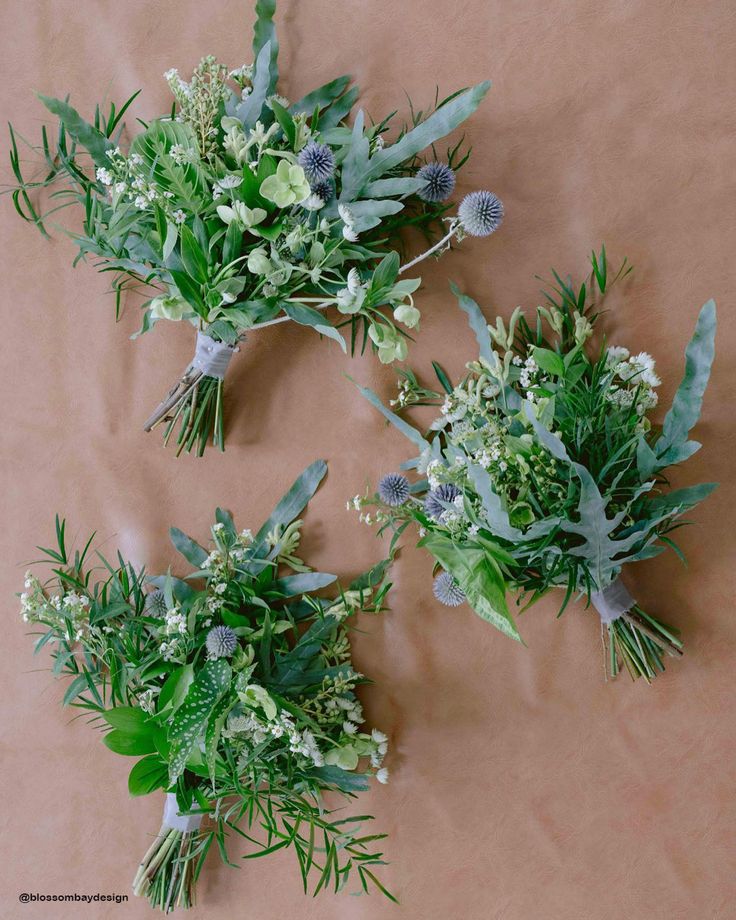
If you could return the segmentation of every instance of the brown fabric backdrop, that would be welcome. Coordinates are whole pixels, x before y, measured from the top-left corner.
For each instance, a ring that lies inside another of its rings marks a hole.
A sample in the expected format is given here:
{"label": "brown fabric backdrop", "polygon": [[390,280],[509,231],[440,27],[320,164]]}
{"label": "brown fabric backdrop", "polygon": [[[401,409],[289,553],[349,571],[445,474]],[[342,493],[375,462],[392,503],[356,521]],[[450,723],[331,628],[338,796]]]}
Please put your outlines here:
{"label": "brown fabric backdrop", "polygon": [[[278,854],[232,872],[211,858],[193,918],[410,918],[418,920],[612,920],[616,917],[697,920],[734,917],[734,576],[733,418],[736,17],[731,0],[569,1],[291,0],[278,11],[284,93],[293,96],[347,70],[355,74],[375,115],[403,105],[404,88],[418,103],[429,101],[436,80],[445,91],[490,77],[495,86],[468,127],[475,155],[460,181],[460,191],[489,186],[503,198],[508,213],[502,231],[488,241],[468,240],[457,253],[424,270],[422,329],[410,361],[423,370],[437,357],[456,375],[474,352],[474,341],[446,288],[451,276],[493,313],[538,302],[535,274],[551,265],[580,274],[590,249],[604,239],[612,256],[630,256],[637,272],[608,320],[612,338],[657,356],[666,405],[682,372],[682,352],[701,304],[714,295],[721,310],[717,362],[697,436],[706,446],[674,479],[678,484],[713,478],[724,484],[681,534],[689,571],[671,553],[635,568],[629,579],[641,601],[684,630],[688,654],[655,683],[604,685],[596,618],[573,609],[556,622],[554,603],[541,603],[521,622],[528,649],[505,639],[467,609],[443,610],[431,598],[430,559],[408,547],[396,566],[392,610],[355,639],[357,662],[377,683],[363,695],[371,720],[391,734],[391,785],[374,788],[360,803],[389,834],[387,880],[403,901],[398,909],[376,897],[303,897],[293,854]],[[203,538],[218,502],[232,509],[243,526],[259,523],[296,474],[317,456],[330,460],[330,475],[307,514],[309,560],[348,578],[381,556],[381,545],[343,503],[406,455],[406,445],[355,392],[345,372],[391,396],[395,374],[367,358],[351,361],[307,330],[284,326],[253,335],[231,369],[228,453],[178,459],[140,429],[143,419],[191,354],[192,330],[163,323],[139,342],[128,341],[140,319],[133,301],[116,327],[105,278],[86,266],[71,269],[72,243],[59,236],[48,244],[2,199],[3,305],[3,667],[3,918],[149,917],[146,902],[90,906],[17,904],[19,892],[128,892],[134,868],[161,816],[161,797],[129,800],[125,784],[130,762],[107,752],[92,729],[59,708],[63,688],[34,660],[13,597],[35,544],[50,541],[54,511],[66,514],[72,534],[98,530],[102,545],[160,569],[175,560],[165,537],[171,523]],[[169,104],[161,73],[172,65],[186,73],[209,50],[234,66],[250,56],[251,5],[243,2],[4,0],[2,115],[35,139],[44,116],[31,91],[71,96],[84,114],[106,93],[117,101],[143,86],[136,114],[149,118]]]}

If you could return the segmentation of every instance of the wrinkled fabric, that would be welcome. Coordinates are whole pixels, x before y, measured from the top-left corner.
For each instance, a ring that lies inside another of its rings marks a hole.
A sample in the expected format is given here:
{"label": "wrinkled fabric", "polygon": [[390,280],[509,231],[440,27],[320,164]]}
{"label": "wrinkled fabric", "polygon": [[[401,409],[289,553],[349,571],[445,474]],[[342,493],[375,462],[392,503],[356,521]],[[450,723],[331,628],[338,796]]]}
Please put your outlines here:
{"label": "wrinkled fabric", "polygon": [[[448,288],[451,278],[493,315],[540,302],[538,274],[554,268],[581,278],[589,251],[604,241],[612,261],[628,256],[636,269],[606,304],[607,340],[655,355],[666,408],[683,371],[683,352],[702,302],[713,295],[720,310],[716,365],[695,436],[705,447],[671,478],[675,486],[714,479],[723,485],[675,535],[689,559],[687,571],[672,552],[626,570],[627,584],[642,607],[682,630],[687,652],[653,685],[605,682],[598,615],[575,604],[556,620],[558,597],[550,595],[519,619],[526,647],[505,638],[463,606],[449,611],[432,598],[432,560],[407,540],[394,568],[390,611],[361,619],[354,641],[357,666],[376,682],[361,693],[370,721],[391,736],[389,786],[376,785],[343,813],[376,815],[364,832],[387,832],[385,881],[402,901],[399,909],[375,895],[303,897],[295,855],[283,851],[232,871],[211,851],[191,919],[414,920],[731,920],[736,900],[734,658],[734,243],[736,204],[736,17],[732,2],[485,0],[281,1],[278,16],[283,94],[292,98],[349,71],[364,89],[363,103],[376,119],[396,107],[408,118],[404,89],[420,109],[442,94],[490,77],[494,87],[465,129],[474,154],[459,176],[456,199],[475,188],[490,188],[503,200],[507,214],[501,231],[422,267],[423,284],[415,299],[424,313],[409,360],[429,384],[433,358],[457,379],[476,343]],[[304,557],[347,582],[388,549],[344,502],[414,452],[358,393],[346,374],[390,399],[396,374],[367,355],[352,360],[308,329],[288,322],[252,333],[232,362],[226,379],[227,452],[178,459],[141,425],[192,357],[192,327],[164,322],[135,342],[140,300],[131,294],[116,325],[109,276],[72,262],[75,247],[58,230],[50,243],[16,217],[9,196],[0,202],[3,256],[2,604],[3,792],[2,918],[152,918],[146,901],[89,906],[18,904],[19,892],[129,892],[137,864],[160,826],[163,795],[129,799],[125,782],[133,761],[109,752],[94,729],[60,705],[64,687],[52,679],[44,651],[36,658],[16,609],[25,563],[53,540],[53,513],[67,516],[69,535],[81,543],[96,528],[101,552],[113,558],[116,549],[154,571],[186,571],[167,542],[170,524],[206,541],[216,505],[230,508],[240,527],[257,527],[301,469],[320,456],[330,461],[330,474],[305,515]],[[87,118],[105,97],[118,103],[143,86],[130,115],[148,119],[171,104],[162,72],[176,66],[185,76],[208,51],[234,66],[249,60],[253,10],[241,0],[71,3],[64,0],[6,0],[2,48],[2,112],[24,136],[38,140],[45,113],[32,91],[70,97]],[[3,181],[12,182],[3,135]],[[421,240],[408,240],[407,257],[420,252]]]}

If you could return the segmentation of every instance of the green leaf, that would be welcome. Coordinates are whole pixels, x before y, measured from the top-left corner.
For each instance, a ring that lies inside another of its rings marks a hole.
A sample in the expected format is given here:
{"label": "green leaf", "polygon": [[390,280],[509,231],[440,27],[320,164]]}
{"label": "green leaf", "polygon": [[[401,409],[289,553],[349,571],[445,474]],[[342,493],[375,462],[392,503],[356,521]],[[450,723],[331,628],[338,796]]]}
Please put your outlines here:
{"label": "green leaf", "polygon": [[350,145],[342,165],[340,202],[353,202],[358,196],[368,177],[370,143],[364,132],[365,115],[361,109],[356,116],[351,135]]}
{"label": "green leaf", "polygon": [[413,177],[380,179],[367,184],[362,191],[366,198],[378,198],[399,196],[403,197],[415,194],[427,184],[426,180]]}
{"label": "green leaf", "polygon": [[335,766],[324,766],[315,768],[309,772],[318,779],[323,786],[328,787],[333,787],[347,793],[353,793],[369,790],[369,782],[368,775],[345,771]]}
{"label": "green leaf", "polygon": [[565,373],[565,366],[561,357],[551,350],[538,347],[533,347],[533,357],[539,367],[545,372],[557,377],[564,377]]}
{"label": "green leaf", "polygon": [[[139,155],[143,158],[145,169],[153,182],[163,190],[171,192],[173,196],[170,201],[172,208],[181,207],[196,213],[205,203],[209,195],[209,187],[199,161],[199,148],[192,128],[188,124],[167,120],[155,120],[149,124],[145,131],[135,137],[130,146],[130,153]],[[178,164],[170,155],[170,149],[176,144],[188,152],[193,161]]]}
{"label": "green leaf", "polygon": [[216,771],[217,750],[222,730],[228,715],[233,705],[233,698],[225,695],[216,705],[208,722],[205,734],[205,760],[210,778],[214,783]]}
{"label": "green leaf", "polygon": [[430,445],[416,429],[390,410],[386,408],[375,392],[368,388],[356,384],[359,391],[372,405],[374,405],[389,422],[400,431],[422,451],[430,448]]}
{"label": "green leaf", "polygon": [[59,118],[64,128],[72,138],[87,149],[95,164],[100,167],[109,167],[110,160],[106,155],[106,151],[115,145],[96,128],[84,120],[72,106],[61,100],[38,93],[38,97],[45,107]]}
{"label": "green leaf", "polygon": [[151,755],[144,758],[134,765],[128,777],[128,788],[131,796],[141,796],[146,795],[160,788],[166,788],[168,776],[167,767],[157,755]]}
{"label": "green leaf", "polygon": [[403,202],[390,199],[380,199],[353,201],[349,206],[354,218],[354,227],[357,232],[361,233],[378,226],[381,222],[382,217],[398,213],[405,207]]}
{"label": "green leaf", "polygon": [[123,756],[138,756],[155,753],[156,749],[153,732],[132,734],[118,730],[113,730],[103,736],[103,743],[112,751]]}
{"label": "green leaf", "polygon": [[281,128],[287,141],[289,147],[293,149],[296,145],[297,137],[297,130],[293,119],[287,110],[276,100],[272,98],[270,105],[275,117]]}
{"label": "green leaf", "polygon": [[143,711],[140,707],[120,706],[101,713],[106,722],[113,728],[131,735],[140,734],[144,735],[149,734],[153,731],[153,725],[148,714]]}
{"label": "green leaf", "polygon": [[175,526],[170,529],[170,538],[174,547],[184,558],[198,569],[202,567],[208,555],[207,551],[192,539]]}
{"label": "green leaf", "polygon": [[709,378],[714,355],[716,324],[716,303],[711,299],[701,309],[693,336],[686,349],[685,358],[685,373],[674,398],[672,406],[665,418],[661,436],[654,446],[659,468],[683,458],[680,453],[687,440],[688,434],[698,420],[701,411],[704,394]]}
{"label": "green leaf", "polygon": [[185,698],[170,724],[168,738],[170,743],[169,784],[173,784],[183,772],[189,757],[203,733],[212,712],[222,695],[229,689],[232,671],[229,664],[223,659],[216,659],[205,663],[192,682]]}
{"label": "green leaf", "polygon": [[465,594],[470,605],[481,618],[485,619],[506,635],[518,641],[522,640],[505,601],[506,587],[503,577],[497,565],[484,550],[466,544],[462,548],[455,545],[451,539],[439,533],[429,533],[417,544],[428,549],[446,571],[452,575]]}
{"label": "green leaf", "polygon": [[243,232],[235,220],[228,225],[223,246],[222,261],[224,266],[228,265],[240,256],[242,247]]}
{"label": "green leaf", "polygon": [[473,299],[463,293],[455,283],[451,281],[450,286],[452,293],[457,297],[460,308],[467,314],[470,326],[476,337],[478,344],[480,357],[488,361],[492,361],[492,342],[488,327],[488,323],[483,315],[479,306]]}
{"label": "green leaf", "polygon": [[645,503],[644,508],[648,516],[652,512],[657,515],[666,512],[672,514],[678,514],[693,507],[705,499],[718,487],[718,483],[702,483],[697,485],[674,490],[663,496],[655,497]]}
{"label": "green leaf", "polygon": [[345,340],[339,331],[327,322],[324,314],[313,308],[300,303],[283,303],[283,310],[293,321],[301,325],[312,327],[317,332],[336,341],[340,346],[345,354],[347,350]]}
{"label": "green leaf", "polygon": [[394,251],[386,255],[374,270],[371,280],[371,288],[375,291],[385,288],[392,287],[398,276],[400,265],[399,254]]}
{"label": "green leaf", "polygon": [[337,580],[337,576],[329,573],[313,572],[307,572],[284,577],[276,580],[272,586],[273,590],[277,591],[285,597],[291,597],[316,591],[333,583]]}
{"label": "green leaf", "polygon": [[190,686],[194,678],[193,664],[186,664],[171,672],[164,683],[159,694],[157,702],[157,712],[160,713],[169,708],[172,713],[177,710],[187,695]]}
{"label": "green leaf", "polygon": [[181,251],[182,260],[188,275],[201,285],[206,284],[209,278],[209,268],[207,258],[191,230],[185,224],[180,227]]}
{"label": "green leaf", "polygon": [[278,54],[279,48],[274,20],[276,8],[276,0],[257,0],[255,5],[256,21],[254,28],[253,45],[253,58],[258,60],[263,47],[268,47],[270,52],[268,59],[268,78],[267,95],[272,95],[277,92],[278,74]]}
{"label": "green leaf", "polygon": [[395,143],[375,152],[369,162],[366,178],[376,179],[405,162],[453,131],[474,112],[486,94],[491,84],[486,81],[457,95],[438,109],[424,121],[408,132]]}
{"label": "green leaf", "polygon": [[170,273],[177,288],[182,296],[193,308],[198,315],[206,318],[209,311],[202,296],[200,286],[186,273],[182,271],[171,269]]}
{"label": "green leaf", "polygon": [[268,519],[262,526],[256,535],[249,555],[256,558],[264,551],[264,544],[269,533],[278,527],[284,527],[296,519],[314,494],[327,473],[327,464],[323,459],[314,462],[303,471],[280,501]]}
{"label": "green leaf", "polygon": [[344,93],[352,78],[348,75],[343,75],[319,87],[291,105],[289,111],[292,115],[303,113],[311,114],[317,109],[322,109],[330,105]]}
{"label": "green leaf", "polygon": [[256,57],[255,68],[253,79],[252,90],[245,100],[235,108],[235,114],[242,122],[246,129],[253,128],[260,117],[267,97],[272,94],[270,66],[271,52],[271,43],[267,41],[261,48]]}

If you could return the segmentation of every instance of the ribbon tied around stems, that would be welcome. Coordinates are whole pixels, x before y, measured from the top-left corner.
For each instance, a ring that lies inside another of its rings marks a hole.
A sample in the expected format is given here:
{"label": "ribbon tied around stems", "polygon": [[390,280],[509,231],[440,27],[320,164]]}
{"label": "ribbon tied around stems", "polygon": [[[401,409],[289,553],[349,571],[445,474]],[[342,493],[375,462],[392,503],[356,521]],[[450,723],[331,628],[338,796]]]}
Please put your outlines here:
{"label": "ribbon tied around stems", "polygon": [[195,354],[190,367],[199,371],[204,375],[222,380],[225,376],[228,367],[236,348],[226,343],[217,341],[199,330],[197,336]]}
{"label": "ribbon tied around stems", "polygon": [[172,793],[167,793],[166,795],[163,818],[163,825],[164,827],[188,833],[198,830],[201,824],[202,818],[202,814],[188,815],[181,815],[178,810],[176,795]]}
{"label": "ribbon tied around stems", "polygon": [[603,624],[609,625],[631,610],[636,602],[618,576],[612,583],[599,592],[591,592],[590,601],[596,609]]}

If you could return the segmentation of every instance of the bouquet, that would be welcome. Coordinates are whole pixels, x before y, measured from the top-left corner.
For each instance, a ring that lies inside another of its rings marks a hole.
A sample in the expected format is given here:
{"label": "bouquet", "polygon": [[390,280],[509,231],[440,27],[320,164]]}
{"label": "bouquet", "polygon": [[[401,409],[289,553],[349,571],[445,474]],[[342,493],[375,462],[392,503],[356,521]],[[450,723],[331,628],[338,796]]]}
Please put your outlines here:
{"label": "bouquet", "polygon": [[[81,259],[91,258],[101,271],[113,273],[117,317],[123,292],[130,288],[147,292],[140,336],[161,320],[188,321],[198,330],[193,360],[143,427],[148,431],[162,423],[165,443],[176,433],[177,452],[194,451],[201,456],[210,440],[224,450],[223,380],[231,360],[247,332],[289,320],[309,327],[348,350],[341,328],[348,328],[351,352],[370,345],[384,364],[406,357],[408,337],[421,318],[413,298],[421,279],[399,277],[427,256],[441,252],[465,235],[487,236],[501,224],[503,205],[490,191],[472,191],[450,215],[457,170],[467,161],[462,139],[442,157],[433,146],[472,114],[490,88],[487,82],[440,99],[427,111],[412,110],[410,122],[399,127],[391,144],[383,136],[392,129],[393,115],[369,124],[362,110],[347,124],[359,93],[343,75],[291,102],[278,94],[278,44],[274,24],[275,0],[257,0],[252,64],[230,70],[210,56],[203,59],[188,83],[173,69],[164,74],[174,98],[170,112],[143,124],[143,129],[126,144],[122,119],[138,93],[106,115],[98,107],[91,125],[65,100],[39,96],[61,124],[55,146],[44,127],[41,146],[28,145],[43,157],[45,175],[25,181],[16,136],[11,126],[11,165],[18,183],[12,192],[17,212],[46,234],[44,218],[30,197],[37,188],[65,183],[54,195],[57,209],[77,204],[84,213],[81,230],[73,235]],[[422,231],[432,245],[422,254],[400,266],[397,235],[407,225]]]}
{"label": "bouquet", "polygon": [[[467,365],[467,375],[455,387],[439,365],[434,364],[443,394],[422,387],[413,373],[405,373],[395,405],[400,409],[413,404],[440,404],[440,413],[426,437],[384,405],[372,391],[362,391],[418,448],[420,457],[403,465],[422,477],[412,483],[400,472],[382,478],[375,494],[353,499],[357,509],[375,505],[379,528],[393,527],[396,539],[411,523],[419,526],[420,542],[436,559],[435,598],[450,607],[466,602],[481,616],[513,639],[521,639],[505,596],[512,591],[523,611],[553,587],[561,591],[560,615],[574,597],[599,613],[608,673],[613,678],[624,668],[649,682],[664,668],[664,657],[683,653],[677,631],[642,609],[620,578],[624,565],[658,555],[667,545],[682,555],[669,534],[682,523],[681,516],[712,492],[713,482],[669,491],[665,469],[689,458],[701,445],[687,436],[698,419],[714,353],[716,312],[713,300],[703,306],[686,353],[684,377],[661,426],[651,423],[659,382],[652,356],[594,339],[606,290],[630,272],[626,262],[611,278],[604,249],[592,255],[592,273],[579,287],[554,272],[555,283],[531,322],[518,307],[506,325],[500,317],[489,327],[476,302],[454,289],[477,337],[480,357]],[[372,524],[374,515],[362,509],[361,517]]]}
{"label": "bouquet", "polygon": [[385,836],[360,832],[366,817],[335,816],[322,794],[335,792],[351,799],[368,787],[370,777],[386,783],[387,735],[367,728],[355,689],[367,679],[352,667],[347,620],[358,611],[380,611],[387,590],[385,561],[329,600],[314,593],[336,581],[335,575],[312,571],[298,556],[301,522],[298,516],[326,473],[326,464],[316,461],[298,479],[257,533],[236,530],[230,514],[218,508],[208,550],[175,528],[170,531],[173,544],[195,570],[183,580],[169,574],[150,578],[120,557],[92,565],[91,540],[76,554],[67,549],[64,522],[56,521],[57,547],[42,551],[53,567],[53,579],[45,584],[29,571],[21,599],[23,620],[40,630],[35,649],[50,647],[55,675],[70,678],[63,704],[87,711],[111,752],[137,758],[127,781],[133,797],[163,790],[166,794],[162,826],[140,863],[132,887],[164,912],[194,904],[196,882],[213,841],[229,865],[227,838],[234,833],[250,846],[246,859],[293,847],[306,891],[310,875],[316,874],[315,894],[330,884],[340,890],[354,870],[364,891],[374,886],[393,899],[374,873],[384,860],[374,846]]}

